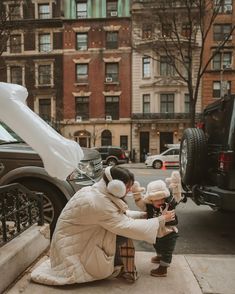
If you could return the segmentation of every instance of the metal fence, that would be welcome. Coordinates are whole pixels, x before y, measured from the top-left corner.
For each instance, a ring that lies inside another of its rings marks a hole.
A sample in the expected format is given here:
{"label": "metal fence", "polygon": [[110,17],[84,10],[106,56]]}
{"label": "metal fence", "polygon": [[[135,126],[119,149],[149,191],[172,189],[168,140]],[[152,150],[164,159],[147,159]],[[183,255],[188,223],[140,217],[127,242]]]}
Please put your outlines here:
{"label": "metal fence", "polygon": [[8,185],[2,186],[0,188],[0,247],[2,246],[17,236],[31,226],[36,223],[39,225],[44,225],[43,208],[43,194],[38,192],[32,192],[22,185],[17,183]]}

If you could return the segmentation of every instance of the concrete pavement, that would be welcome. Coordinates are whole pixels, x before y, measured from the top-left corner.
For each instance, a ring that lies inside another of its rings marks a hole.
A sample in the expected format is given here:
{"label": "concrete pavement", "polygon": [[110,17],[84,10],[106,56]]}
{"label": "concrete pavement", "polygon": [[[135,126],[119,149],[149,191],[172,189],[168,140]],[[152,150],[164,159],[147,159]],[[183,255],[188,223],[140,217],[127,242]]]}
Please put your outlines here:
{"label": "concrete pavement", "polygon": [[117,294],[121,293],[148,294],[158,293],[165,294],[235,294],[235,256],[191,255],[174,255],[172,264],[168,272],[168,276],[163,278],[152,277],[149,273],[156,265],[150,263],[150,259],[153,255],[153,253],[137,251],[136,254],[136,265],[140,276],[138,280],[133,284],[128,283],[120,279],[114,279],[98,281],[90,283],[58,287],[39,285],[30,281],[30,273],[35,266],[47,258],[47,256],[42,257],[33,267],[29,268],[21,278],[4,293],[15,294],[21,293],[26,294],[39,294],[43,293],[47,294],[65,293],[102,294],[108,293]]}

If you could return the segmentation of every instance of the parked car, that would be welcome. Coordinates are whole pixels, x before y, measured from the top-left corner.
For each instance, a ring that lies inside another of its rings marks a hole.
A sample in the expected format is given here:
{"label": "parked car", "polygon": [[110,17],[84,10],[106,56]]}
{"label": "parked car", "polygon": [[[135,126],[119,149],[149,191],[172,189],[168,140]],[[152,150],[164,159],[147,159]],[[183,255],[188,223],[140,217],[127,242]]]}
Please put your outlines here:
{"label": "parked car", "polygon": [[73,196],[75,192],[81,188],[92,184],[101,178],[103,170],[101,156],[97,151],[87,148],[83,148],[84,156],[80,163],[79,168],[85,173],[81,173],[77,171],[71,174],[66,181],[62,181],[55,178],[50,177],[43,167],[43,162],[37,153],[29,146],[21,140],[22,139],[3,123],[0,123],[0,185],[10,184],[16,182],[22,184],[31,190],[41,192],[44,194],[44,216],[46,221],[50,223],[52,228],[54,228],[58,216],[68,200]]}
{"label": "parked car", "polygon": [[168,146],[169,148],[160,154],[156,155],[150,155],[146,157],[145,163],[147,167],[152,167],[156,169],[161,169],[164,163],[165,168],[166,167],[172,167],[174,168],[179,166],[179,152],[180,144],[168,144]]}
{"label": "parked car", "polygon": [[127,152],[121,148],[120,147],[110,146],[103,146],[99,147],[94,147],[94,149],[98,151],[100,154],[102,158],[102,161],[104,165],[114,165],[126,163],[129,161],[129,157]]}
{"label": "parked car", "polygon": [[235,94],[219,100],[207,106],[203,113],[203,118],[199,128],[189,128],[185,130],[181,141],[180,152],[180,171],[182,179],[182,184],[186,192],[198,205],[205,204],[216,209],[231,210],[235,210]]}

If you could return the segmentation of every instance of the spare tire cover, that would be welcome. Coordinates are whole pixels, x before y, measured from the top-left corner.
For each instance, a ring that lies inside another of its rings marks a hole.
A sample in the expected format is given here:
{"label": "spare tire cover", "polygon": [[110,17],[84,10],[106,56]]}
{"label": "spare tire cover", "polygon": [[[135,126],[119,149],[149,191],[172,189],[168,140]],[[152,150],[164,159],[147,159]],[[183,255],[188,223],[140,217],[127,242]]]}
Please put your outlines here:
{"label": "spare tire cover", "polygon": [[206,163],[207,155],[206,157],[207,151],[207,144],[205,135],[202,129],[192,128],[187,128],[184,132],[181,140],[180,151],[180,172],[183,185],[189,185],[200,184],[203,178],[205,171]]}

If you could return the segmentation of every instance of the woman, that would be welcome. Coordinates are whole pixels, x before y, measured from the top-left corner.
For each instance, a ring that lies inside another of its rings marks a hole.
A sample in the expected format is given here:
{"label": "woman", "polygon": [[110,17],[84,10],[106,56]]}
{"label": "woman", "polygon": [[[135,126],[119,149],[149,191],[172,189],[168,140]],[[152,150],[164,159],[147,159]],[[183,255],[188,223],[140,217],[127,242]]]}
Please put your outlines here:
{"label": "woman", "polygon": [[92,186],[83,188],[74,195],[67,204],[59,217],[52,240],[50,252],[50,260],[47,260],[32,272],[31,277],[35,282],[51,285],[61,285],[86,282],[103,279],[111,276],[114,271],[114,264],[116,245],[116,236],[119,235],[132,239],[143,240],[152,244],[155,242],[159,225],[164,225],[166,220],[174,219],[174,212],[169,212],[165,215],[159,218],[145,219],[134,219],[126,215],[128,208],[123,199],[130,190],[134,182],[134,176],[126,169],[118,167],[107,167],[101,180]]}

